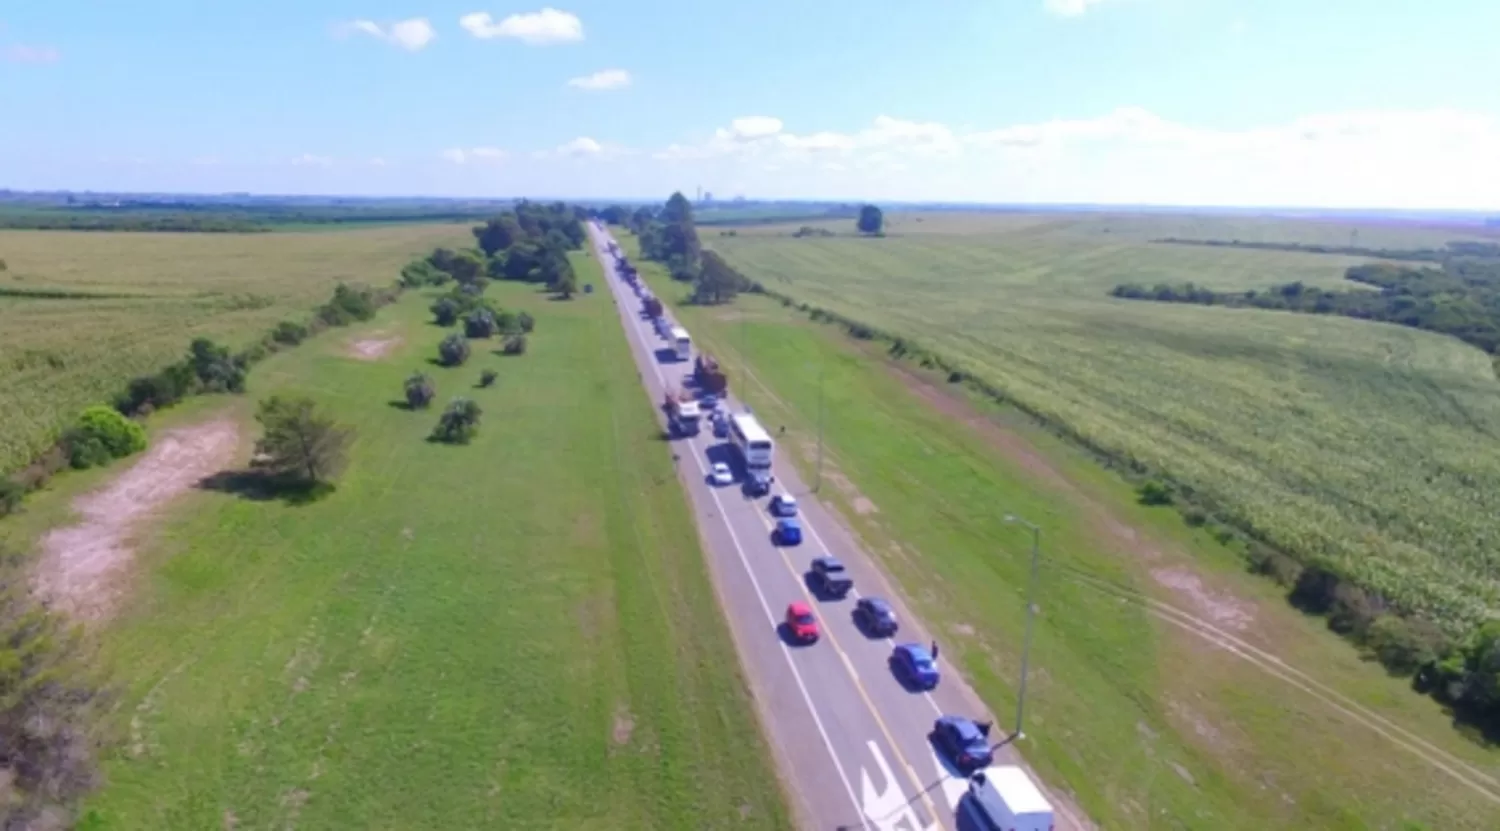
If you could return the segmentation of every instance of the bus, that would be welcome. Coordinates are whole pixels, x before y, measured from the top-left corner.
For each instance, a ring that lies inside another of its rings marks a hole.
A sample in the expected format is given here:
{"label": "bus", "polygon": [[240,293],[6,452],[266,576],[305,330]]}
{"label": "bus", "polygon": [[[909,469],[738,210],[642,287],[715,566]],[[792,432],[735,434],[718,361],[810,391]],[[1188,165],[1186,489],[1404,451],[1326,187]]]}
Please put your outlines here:
{"label": "bus", "polygon": [[674,345],[678,361],[687,361],[691,359],[691,340],[688,332],[680,326],[671,328],[668,340]]}
{"label": "bus", "polygon": [[752,492],[763,493],[768,492],[774,479],[771,470],[774,448],[773,440],[753,415],[746,413],[731,415],[729,422],[729,439],[738,450],[744,465],[748,487]]}

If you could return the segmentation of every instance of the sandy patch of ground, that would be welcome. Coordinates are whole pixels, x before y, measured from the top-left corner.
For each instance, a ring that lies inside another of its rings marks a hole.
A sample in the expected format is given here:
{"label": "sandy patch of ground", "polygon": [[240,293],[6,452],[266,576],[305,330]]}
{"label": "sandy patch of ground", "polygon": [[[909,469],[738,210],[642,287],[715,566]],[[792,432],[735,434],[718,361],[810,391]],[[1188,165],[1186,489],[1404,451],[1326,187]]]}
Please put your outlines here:
{"label": "sandy patch of ground", "polygon": [[1245,631],[1254,620],[1253,607],[1224,593],[1217,593],[1205,587],[1198,576],[1184,569],[1154,569],[1151,574],[1158,583],[1172,590],[1180,596],[1188,599],[1196,612],[1207,617],[1217,625],[1240,631]]}
{"label": "sandy patch of ground", "polygon": [[233,420],[222,419],[163,433],[140,459],[103,488],[79,497],[74,505],[82,520],[74,526],[52,530],[44,537],[36,578],[39,589],[60,609],[82,619],[96,619],[107,615],[118,595],[117,576],[133,557],[127,542],[142,520],[208,475],[223,468],[238,450],[239,428]]}
{"label": "sandy patch of ground", "polygon": [[624,705],[620,705],[614,715],[612,734],[613,743],[617,746],[625,745],[630,741],[635,725],[635,721],[630,711]]}
{"label": "sandy patch of ground", "polygon": [[359,360],[374,361],[382,358],[403,341],[400,337],[393,336],[391,337],[376,337],[363,339],[353,342],[349,348],[349,355]]}

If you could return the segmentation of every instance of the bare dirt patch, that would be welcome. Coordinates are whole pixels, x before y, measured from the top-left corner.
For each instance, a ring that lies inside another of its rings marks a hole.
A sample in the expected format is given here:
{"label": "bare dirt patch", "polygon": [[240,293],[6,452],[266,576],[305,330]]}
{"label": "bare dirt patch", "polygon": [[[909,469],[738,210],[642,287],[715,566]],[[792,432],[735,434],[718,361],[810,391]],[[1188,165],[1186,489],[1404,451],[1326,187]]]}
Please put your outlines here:
{"label": "bare dirt patch", "polygon": [[1198,576],[1183,569],[1153,569],[1151,574],[1158,583],[1172,590],[1181,597],[1186,597],[1198,613],[1207,617],[1217,625],[1240,631],[1245,631],[1254,619],[1253,608],[1248,604],[1226,594],[1214,592],[1206,587]]}
{"label": "bare dirt patch", "polygon": [[613,718],[612,739],[616,746],[623,746],[629,742],[635,726],[635,721],[629,709],[622,705],[617,708]]}
{"label": "bare dirt patch", "polygon": [[378,337],[362,339],[352,343],[349,348],[349,355],[359,360],[374,361],[382,358],[403,341],[400,337],[393,336],[391,337]]}
{"label": "bare dirt patch", "polygon": [[43,539],[36,580],[40,590],[63,612],[88,620],[107,616],[119,594],[115,579],[133,555],[127,542],[144,519],[205,477],[224,467],[233,458],[239,443],[239,427],[228,418],[165,432],[140,459],[103,488],[79,497],[74,506],[81,517],[79,524],[50,531]]}

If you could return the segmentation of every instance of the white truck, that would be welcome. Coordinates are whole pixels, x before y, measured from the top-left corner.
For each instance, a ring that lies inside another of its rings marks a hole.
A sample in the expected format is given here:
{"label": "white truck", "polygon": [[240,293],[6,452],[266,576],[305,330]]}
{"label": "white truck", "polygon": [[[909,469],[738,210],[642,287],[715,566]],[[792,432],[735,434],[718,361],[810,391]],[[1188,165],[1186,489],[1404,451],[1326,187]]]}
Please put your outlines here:
{"label": "white truck", "polygon": [[668,340],[673,344],[678,361],[690,361],[692,356],[692,343],[689,333],[683,328],[678,326],[671,329]]}
{"label": "white truck", "polygon": [[762,427],[754,416],[748,413],[740,413],[729,416],[729,439],[738,450],[746,473],[746,487],[752,494],[759,495],[769,492],[774,479],[771,470],[774,453],[774,443],[768,432]]}
{"label": "white truck", "polygon": [[1050,804],[1023,770],[1014,766],[993,766],[974,774],[970,780],[969,789],[961,804],[961,810],[966,812],[974,827],[986,831],[1054,831],[1054,812]]}
{"label": "white truck", "polygon": [[692,400],[685,400],[669,393],[666,397],[663,405],[667,415],[670,431],[674,437],[690,437],[698,435],[700,431],[702,415],[701,410],[697,402]]}

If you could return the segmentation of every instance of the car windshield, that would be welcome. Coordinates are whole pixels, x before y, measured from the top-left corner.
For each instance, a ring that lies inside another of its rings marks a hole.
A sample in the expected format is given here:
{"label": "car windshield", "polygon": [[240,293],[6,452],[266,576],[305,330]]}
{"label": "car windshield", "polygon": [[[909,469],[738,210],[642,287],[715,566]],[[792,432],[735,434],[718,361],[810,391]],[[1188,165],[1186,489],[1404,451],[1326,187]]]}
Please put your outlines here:
{"label": "car windshield", "polygon": [[814,623],[814,617],[809,613],[803,613],[801,614],[797,614],[794,618],[796,623],[804,625]]}

